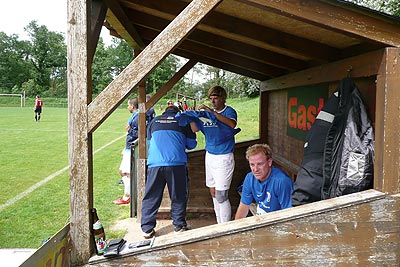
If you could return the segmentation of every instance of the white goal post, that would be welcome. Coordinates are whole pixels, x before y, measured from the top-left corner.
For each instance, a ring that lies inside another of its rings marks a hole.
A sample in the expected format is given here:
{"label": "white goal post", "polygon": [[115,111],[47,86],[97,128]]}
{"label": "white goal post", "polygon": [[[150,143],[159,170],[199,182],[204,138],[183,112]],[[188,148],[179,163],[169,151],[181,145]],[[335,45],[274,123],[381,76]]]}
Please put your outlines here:
{"label": "white goal post", "polygon": [[24,90],[23,94],[0,94],[0,98],[1,96],[14,97],[20,97],[20,104],[21,108],[24,107],[25,107],[25,92]]}

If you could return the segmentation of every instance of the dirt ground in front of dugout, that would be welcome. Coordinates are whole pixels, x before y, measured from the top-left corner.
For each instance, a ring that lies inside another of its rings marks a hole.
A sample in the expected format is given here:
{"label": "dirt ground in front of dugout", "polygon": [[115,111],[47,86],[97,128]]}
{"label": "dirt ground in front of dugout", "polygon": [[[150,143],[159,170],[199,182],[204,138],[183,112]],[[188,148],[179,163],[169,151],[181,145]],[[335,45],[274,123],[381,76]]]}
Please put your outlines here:
{"label": "dirt ground in front of dugout", "polygon": [[[131,242],[145,239],[144,238],[141,229],[140,225],[140,221],[137,220],[137,218],[128,218],[123,220],[117,221],[117,223],[111,227],[111,230],[128,230],[124,237],[127,242]],[[187,218],[187,222],[189,230],[199,228],[205,226],[211,225],[216,223],[215,215],[210,213],[203,213],[199,214],[188,214]],[[157,224],[155,229],[156,233],[156,237],[161,236],[167,235],[174,234],[173,226],[172,221],[168,215],[157,215]]]}

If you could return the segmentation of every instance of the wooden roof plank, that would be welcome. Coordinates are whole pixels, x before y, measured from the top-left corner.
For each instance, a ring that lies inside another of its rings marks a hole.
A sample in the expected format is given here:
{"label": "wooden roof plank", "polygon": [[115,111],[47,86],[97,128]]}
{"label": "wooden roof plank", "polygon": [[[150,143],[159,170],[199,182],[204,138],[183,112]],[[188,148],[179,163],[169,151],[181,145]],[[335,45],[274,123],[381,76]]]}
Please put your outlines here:
{"label": "wooden roof plank", "polygon": [[131,92],[135,86],[151,72],[189,33],[208,13],[219,4],[222,0],[194,0],[144,49],[99,95],[88,105],[89,117],[89,131],[94,131],[117,107]]}
{"label": "wooden roof plank", "polygon": [[174,50],[174,54],[177,55],[184,57],[188,59],[192,59],[196,60],[201,63],[211,66],[217,67],[224,70],[228,71],[258,80],[262,81],[271,78],[271,77],[264,73],[261,73],[253,71],[240,67],[231,64],[226,62],[222,62],[215,59],[202,56],[195,54],[190,51],[184,50],[178,48]]}
{"label": "wooden roof plank", "polygon": [[362,55],[315,67],[284,76],[261,82],[261,90],[266,91],[296,87],[300,86],[330,82],[339,80],[347,75],[350,68],[352,77],[366,77],[376,75],[378,72],[384,51],[385,50],[381,50],[370,52]]}
{"label": "wooden roof plank", "polygon": [[[267,75],[271,77],[279,76],[287,72],[283,69],[272,66],[267,63],[254,60],[243,56],[239,54],[233,54],[229,51],[221,50],[213,47],[205,46],[199,43],[193,42],[187,39],[186,39],[179,45],[179,50],[184,51],[189,51],[192,55],[196,55],[212,59],[216,61],[225,62],[229,59],[229,64],[235,66],[239,66],[249,71]],[[141,31],[143,37],[148,43],[151,39],[154,34],[156,37],[156,32],[150,33]]]}
{"label": "wooden roof plank", "polygon": [[382,14],[379,16],[377,12],[373,13],[361,12],[361,8],[348,3],[347,4],[338,1],[318,0],[310,0],[306,1],[300,0],[285,0],[275,1],[253,0],[238,0],[238,1],[252,5],[278,13],[292,18],[295,17],[301,20],[336,32],[348,34],[374,42],[379,42],[387,45],[400,47],[400,31],[399,33],[400,20],[396,24],[393,19],[389,24]]}
{"label": "wooden roof plank", "polygon": [[[340,54],[338,49],[330,46],[293,35],[240,19],[234,17],[229,15],[214,11],[205,18],[197,28],[210,33],[215,33],[226,38],[250,44],[279,53],[302,59],[312,59],[324,62],[338,59]],[[145,2],[138,0],[130,0],[127,6],[137,10],[135,16],[142,12],[170,20],[178,13],[184,3],[178,0],[170,0],[167,5],[164,1],[150,0]],[[131,17],[134,17],[132,12]]]}
{"label": "wooden roof plank", "polygon": [[[274,66],[283,69],[291,70],[292,71],[306,68],[308,66],[307,62],[288,56],[267,50],[263,48],[257,47],[238,41],[222,37],[222,36],[197,29],[196,29],[184,40],[189,40],[198,43],[205,44],[204,40],[207,40],[207,47],[209,47],[232,53]],[[170,22],[161,18],[141,13],[132,16],[132,21],[142,36],[147,39],[152,39],[160,31]],[[148,28],[144,26],[147,20],[152,20],[152,28]]]}
{"label": "wooden roof plank", "polygon": [[136,30],[130,22],[124,11],[117,1],[105,0],[106,5],[110,8],[110,12],[114,15],[108,14],[107,19],[113,28],[118,28],[118,32],[120,36],[126,40],[134,49],[139,49],[143,50],[145,46],[144,43],[139,35]]}

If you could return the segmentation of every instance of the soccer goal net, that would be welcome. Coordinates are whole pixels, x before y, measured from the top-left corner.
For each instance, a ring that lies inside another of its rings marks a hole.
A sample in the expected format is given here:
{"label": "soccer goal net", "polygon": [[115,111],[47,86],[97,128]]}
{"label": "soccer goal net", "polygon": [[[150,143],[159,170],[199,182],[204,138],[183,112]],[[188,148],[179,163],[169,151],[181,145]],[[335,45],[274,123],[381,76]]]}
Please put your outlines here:
{"label": "soccer goal net", "polygon": [[16,106],[25,107],[25,94],[0,94],[0,105],[3,106]]}

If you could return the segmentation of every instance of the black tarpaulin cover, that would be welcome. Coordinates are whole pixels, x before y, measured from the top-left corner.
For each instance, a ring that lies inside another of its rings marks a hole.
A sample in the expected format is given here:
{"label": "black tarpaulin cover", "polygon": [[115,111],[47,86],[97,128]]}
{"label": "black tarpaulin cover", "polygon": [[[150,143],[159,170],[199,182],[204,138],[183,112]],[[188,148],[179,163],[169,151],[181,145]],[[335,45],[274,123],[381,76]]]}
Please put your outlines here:
{"label": "black tarpaulin cover", "polygon": [[295,206],[368,189],[372,187],[373,179],[374,139],[373,129],[369,119],[359,91],[351,78],[345,78],[341,82],[337,92],[331,96],[317,117],[307,136],[304,151],[304,157],[295,182],[292,202]]}

